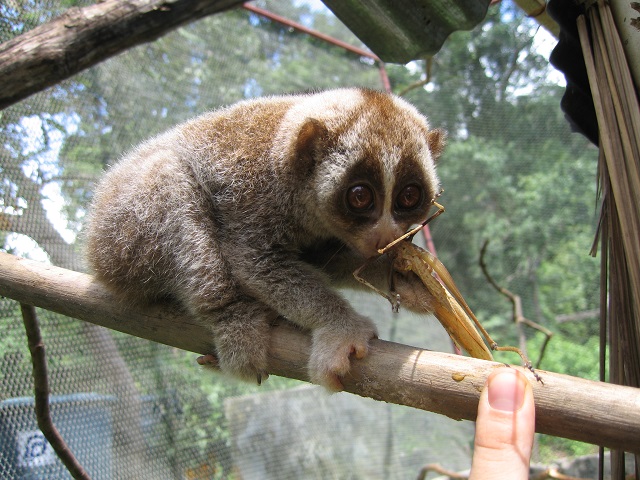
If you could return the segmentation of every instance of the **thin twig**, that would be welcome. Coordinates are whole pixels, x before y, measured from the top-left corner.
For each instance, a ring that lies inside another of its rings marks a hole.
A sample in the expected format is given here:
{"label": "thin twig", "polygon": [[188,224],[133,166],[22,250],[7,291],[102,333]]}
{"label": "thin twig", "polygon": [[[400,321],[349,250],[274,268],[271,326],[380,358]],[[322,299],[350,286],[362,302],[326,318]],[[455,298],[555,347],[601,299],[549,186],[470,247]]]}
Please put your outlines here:
{"label": "thin twig", "polygon": [[451,479],[468,479],[470,474],[463,474],[451,471],[444,468],[441,465],[433,463],[435,464],[428,464],[422,467],[416,480],[424,480],[429,472],[434,472],[443,475],[447,476]]}
{"label": "thin twig", "polygon": [[531,478],[531,480],[545,480],[549,479],[556,480],[587,480],[582,478],[574,477],[566,475],[558,471],[557,467],[549,467],[544,471],[540,473]]}
{"label": "thin twig", "polygon": [[90,480],[89,476],[74,456],[52,421],[49,406],[49,389],[45,350],[34,306],[21,303],[21,310],[33,366],[35,409],[38,426],[48,442],[75,480]]}
{"label": "thin twig", "polygon": [[396,95],[403,96],[412,90],[419,88],[426,85],[431,81],[432,77],[431,70],[433,63],[433,57],[429,57],[425,59],[425,77],[421,80],[420,80],[409,85],[402,90]]}
{"label": "thin twig", "polygon": [[480,266],[484,275],[487,280],[498,292],[507,297],[512,304],[513,320],[518,329],[520,340],[520,348],[526,354],[525,334],[521,328],[522,324],[526,325],[541,332],[545,335],[545,339],[541,348],[538,359],[534,368],[539,368],[549,341],[554,333],[538,323],[526,318],[523,313],[521,297],[513,293],[507,289],[498,285],[489,273],[484,259],[489,242],[487,239],[481,249],[479,261]]}

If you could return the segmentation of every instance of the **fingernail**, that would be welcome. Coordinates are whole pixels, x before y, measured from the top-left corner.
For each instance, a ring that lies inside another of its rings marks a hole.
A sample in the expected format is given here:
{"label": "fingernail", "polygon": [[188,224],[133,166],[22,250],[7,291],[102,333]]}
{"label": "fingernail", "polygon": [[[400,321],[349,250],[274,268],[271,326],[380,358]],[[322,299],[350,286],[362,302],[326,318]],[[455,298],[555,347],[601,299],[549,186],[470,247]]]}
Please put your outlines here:
{"label": "fingernail", "polygon": [[488,393],[488,400],[491,407],[498,410],[510,412],[514,412],[521,408],[524,402],[524,399],[527,380],[517,370],[511,369],[503,369],[489,378]]}

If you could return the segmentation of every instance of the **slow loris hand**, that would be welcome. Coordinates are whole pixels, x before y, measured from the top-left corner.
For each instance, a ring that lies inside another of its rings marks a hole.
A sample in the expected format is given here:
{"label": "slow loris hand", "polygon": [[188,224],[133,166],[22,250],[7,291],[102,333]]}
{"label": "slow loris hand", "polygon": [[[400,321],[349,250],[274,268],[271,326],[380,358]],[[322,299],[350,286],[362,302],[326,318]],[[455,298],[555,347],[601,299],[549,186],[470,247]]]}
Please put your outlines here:
{"label": "slow loris hand", "polygon": [[323,386],[332,391],[341,391],[343,387],[342,378],[347,375],[351,367],[351,358],[362,359],[368,354],[370,340],[378,336],[376,326],[366,317],[355,314],[347,321],[334,323],[314,329],[312,335],[312,348],[309,363],[309,374],[312,382]]}

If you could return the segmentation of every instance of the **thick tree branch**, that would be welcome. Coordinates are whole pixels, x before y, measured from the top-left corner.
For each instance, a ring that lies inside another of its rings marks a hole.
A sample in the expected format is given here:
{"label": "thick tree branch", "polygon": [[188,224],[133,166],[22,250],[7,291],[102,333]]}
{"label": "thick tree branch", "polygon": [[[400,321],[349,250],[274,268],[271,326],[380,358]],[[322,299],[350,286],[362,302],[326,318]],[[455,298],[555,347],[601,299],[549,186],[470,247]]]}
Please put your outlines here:
{"label": "thick tree branch", "polygon": [[[210,331],[171,305],[158,305],[143,309],[124,308],[99,284],[88,275],[0,253],[0,295],[99,325],[189,351],[204,354],[211,352]],[[369,357],[354,362],[350,376],[344,379],[345,390],[363,396],[431,411],[457,419],[475,420],[480,392],[490,372],[502,364],[444,353],[434,352],[381,340],[373,340]],[[640,395],[638,389],[588,380],[547,372],[540,372],[544,379],[544,384],[534,381],[530,372],[523,369],[524,374],[530,377],[536,400],[536,431],[543,433],[640,453]],[[310,335],[287,324],[273,326],[269,360],[269,373],[308,381],[306,367],[310,348]]]}
{"label": "thick tree branch", "polygon": [[208,15],[216,13],[242,3],[238,0],[106,0],[84,8],[71,7],[61,16],[0,45],[0,110],[69,77],[127,49],[142,43],[152,41],[178,27]]}
{"label": "thick tree branch", "polygon": [[21,303],[21,310],[33,366],[35,410],[38,426],[57,455],[74,479],[81,480],[90,480],[89,476],[78,461],[66,443],[53,423],[50,413],[49,402],[49,387],[45,351],[36,314],[35,307]]}

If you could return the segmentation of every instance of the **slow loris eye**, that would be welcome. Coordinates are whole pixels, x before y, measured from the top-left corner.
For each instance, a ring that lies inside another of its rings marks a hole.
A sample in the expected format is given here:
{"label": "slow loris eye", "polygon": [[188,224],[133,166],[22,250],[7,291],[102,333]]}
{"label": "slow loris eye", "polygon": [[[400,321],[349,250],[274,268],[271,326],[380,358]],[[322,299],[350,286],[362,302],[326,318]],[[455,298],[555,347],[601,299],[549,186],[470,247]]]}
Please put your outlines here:
{"label": "slow loris eye", "polygon": [[414,185],[408,185],[401,190],[396,199],[396,207],[400,209],[406,210],[414,208],[419,205],[422,198],[422,194],[421,190],[418,186]]}
{"label": "slow loris eye", "polygon": [[370,187],[363,185],[357,185],[348,189],[346,199],[349,207],[356,212],[362,212],[370,209],[373,205],[373,193]]}

